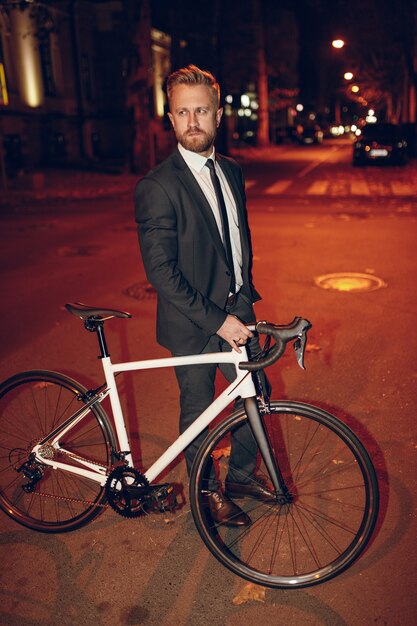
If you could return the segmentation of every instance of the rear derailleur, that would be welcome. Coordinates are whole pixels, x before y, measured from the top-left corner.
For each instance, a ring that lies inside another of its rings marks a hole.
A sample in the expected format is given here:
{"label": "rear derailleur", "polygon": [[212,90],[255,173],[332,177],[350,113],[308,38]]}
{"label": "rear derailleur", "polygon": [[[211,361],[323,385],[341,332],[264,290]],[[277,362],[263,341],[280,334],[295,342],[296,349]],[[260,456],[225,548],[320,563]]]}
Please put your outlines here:
{"label": "rear derailleur", "polygon": [[42,478],[44,474],[44,467],[39,462],[35,460],[34,455],[31,454],[28,459],[21,465],[15,467],[16,471],[24,476],[29,482],[25,484],[21,485],[22,489],[27,493],[32,493],[35,489],[36,485]]}
{"label": "rear derailleur", "polygon": [[110,473],[106,482],[105,488],[105,492],[108,503],[115,512],[124,517],[130,518],[137,517],[144,513],[173,511],[177,505],[177,499],[171,484],[150,485],[146,477],[138,471],[126,465],[121,465],[114,468]]}

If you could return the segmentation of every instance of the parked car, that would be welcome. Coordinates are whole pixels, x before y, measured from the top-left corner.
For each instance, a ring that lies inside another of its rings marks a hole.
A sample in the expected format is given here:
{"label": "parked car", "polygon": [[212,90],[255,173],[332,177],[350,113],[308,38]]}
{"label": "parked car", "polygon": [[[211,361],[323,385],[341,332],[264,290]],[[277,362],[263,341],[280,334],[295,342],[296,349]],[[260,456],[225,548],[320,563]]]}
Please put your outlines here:
{"label": "parked car", "polygon": [[353,165],[364,165],[374,163],[385,163],[403,165],[407,162],[407,144],[400,126],[395,124],[383,123],[366,124],[362,129],[361,135],[357,137],[353,147]]}
{"label": "parked car", "polygon": [[299,142],[303,145],[314,144],[321,144],[323,140],[323,132],[320,127],[316,126],[311,127],[307,126],[301,131],[298,138]]}

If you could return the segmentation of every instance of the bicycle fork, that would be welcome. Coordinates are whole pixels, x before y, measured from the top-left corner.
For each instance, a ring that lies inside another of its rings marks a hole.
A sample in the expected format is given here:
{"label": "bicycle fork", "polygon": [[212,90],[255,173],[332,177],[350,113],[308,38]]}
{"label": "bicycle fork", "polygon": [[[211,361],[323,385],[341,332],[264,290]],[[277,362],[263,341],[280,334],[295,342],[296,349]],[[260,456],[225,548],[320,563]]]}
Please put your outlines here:
{"label": "bicycle fork", "polygon": [[260,414],[258,404],[256,397],[244,398],[244,407],[255,439],[257,443],[262,457],[267,469],[276,494],[277,500],[280,504],[288,504],[292,501],[292,497],[287,488],[282,474],[274,456],[272,453],[269,438]]}

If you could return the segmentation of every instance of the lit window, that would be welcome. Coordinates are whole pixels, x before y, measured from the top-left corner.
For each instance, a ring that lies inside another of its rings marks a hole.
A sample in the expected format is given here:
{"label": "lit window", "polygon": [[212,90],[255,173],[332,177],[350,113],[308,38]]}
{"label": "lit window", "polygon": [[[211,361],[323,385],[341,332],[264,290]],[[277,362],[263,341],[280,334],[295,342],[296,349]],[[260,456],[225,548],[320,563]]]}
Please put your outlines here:
{"label": "lit window", "polygon": [[8,100],[8,95],[5,75],[4,66],[2,62],[0,62],[0,105],[2,105],[7,106],[9,101]]}
{"label": "lit window", "polygon": [[8,95],[6,77],[4,63],[2,47],[1,36],[0,37],[0,105],[7,106],[9,101],[8,99]]}

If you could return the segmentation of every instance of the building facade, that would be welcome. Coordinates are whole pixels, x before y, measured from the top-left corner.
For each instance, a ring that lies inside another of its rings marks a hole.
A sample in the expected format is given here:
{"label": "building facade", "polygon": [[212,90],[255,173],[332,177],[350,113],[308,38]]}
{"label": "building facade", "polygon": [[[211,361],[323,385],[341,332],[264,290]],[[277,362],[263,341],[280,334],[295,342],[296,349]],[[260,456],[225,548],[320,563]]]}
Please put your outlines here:
{"label": "building facade", "polygon": [[[130,42],[130,32],[139,25],[128,23],[129,3],[114,0],[97,3],[89,0],[48,2],[16,2],[7,0],[0,5],[0,142],[3,147],[3,165],[9,176],[41,167],[56,166],[79,166],[112,169],[134,169],[130,157],[135,139],[134,114],[127,91],[134,89],[129,73],[135,53]],[[146,103],[152,149],[147,151],[149,157],[145,167],[151,167],[168,153],[172,144],[172,138],[165,120],[165,99],[162,82],[170,70],[170,36],[152,28],[150,21],[140,26],[142,45],[150,50],[146,72]],[[132,106],[141,107],[140,95]],[[144,16],[133,13],[138,21]]]}

